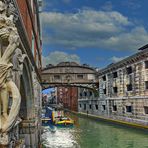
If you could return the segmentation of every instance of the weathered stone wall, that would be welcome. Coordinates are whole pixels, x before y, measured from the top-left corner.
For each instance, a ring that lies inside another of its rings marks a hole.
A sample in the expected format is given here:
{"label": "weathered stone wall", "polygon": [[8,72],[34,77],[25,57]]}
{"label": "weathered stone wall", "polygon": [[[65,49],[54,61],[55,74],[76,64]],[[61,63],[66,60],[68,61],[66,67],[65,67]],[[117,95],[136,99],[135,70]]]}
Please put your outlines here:
{"label": "weathered stone wall", "polygon": [[[82,66],[84,65],[79,65],[77,64],[73,65],[73,62],[66,62],[64,63],[60,65],[53,66],[53,65],[42,70],[42,81],[46,83],[53,84],[60,83],[64,84],[71,83],[83,84],[84,82],[85,84],[94,83],[96,79],[95,78],[96,74],[96,70],[90,67]],[[66,63],[66,66],[65,64]]]}
{"label": "weathered stone wall", "polygon": [[[90,99],[85,100],[86,96],[82,101],[79,96],[79,111],[82,112],[86,112],[111,118],[116,119],[122,120],[130,122],[135,122],[141,124],[148,125],[148,69],[147,65],[148,57],[148,49],[146,49],[142,51],[126,59],[125,59],[118,63],[114,64],[111,65],[106,68],[101,70],[98,75],[99,75],[98,80],[99,78],[99,96],[97,100],[97,101]],[[84,104],[86,104],[86,109],[84,109]],[[91,103],[91,108],[89,107],[90,105]],[[95,107],[98,106],[98,108]]]}

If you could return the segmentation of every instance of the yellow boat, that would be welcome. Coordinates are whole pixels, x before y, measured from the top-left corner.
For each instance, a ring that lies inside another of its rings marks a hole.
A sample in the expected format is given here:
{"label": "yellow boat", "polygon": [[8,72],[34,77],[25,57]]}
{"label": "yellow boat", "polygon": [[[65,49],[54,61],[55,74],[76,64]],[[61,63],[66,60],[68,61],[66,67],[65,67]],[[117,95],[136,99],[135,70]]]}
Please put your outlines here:
{"label": "yellow boat", "polygon": [[60,118],[57,122],[56,120],[55,125],[68,126],[70,126],[74,124],[74,121],[71,119],[66,117],[62,117],[64,118]]}

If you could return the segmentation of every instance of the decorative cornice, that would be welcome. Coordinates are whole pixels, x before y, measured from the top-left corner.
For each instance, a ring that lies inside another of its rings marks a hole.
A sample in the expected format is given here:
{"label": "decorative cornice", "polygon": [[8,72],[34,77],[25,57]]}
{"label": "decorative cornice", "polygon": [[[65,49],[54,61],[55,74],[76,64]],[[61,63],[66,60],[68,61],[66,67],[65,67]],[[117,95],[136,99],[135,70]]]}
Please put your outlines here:
{"label": "decorative cornice", "polygon": [[127,67],[131,64],[133,64],[140,61],[141,60],[145,58],[148,58],[148,48],[145,49],[137,53],[122,60],[114,64],[112,64],[103,69],[98,72],[98,74],[99,76],[107,73],[118,69],[123,67]]}

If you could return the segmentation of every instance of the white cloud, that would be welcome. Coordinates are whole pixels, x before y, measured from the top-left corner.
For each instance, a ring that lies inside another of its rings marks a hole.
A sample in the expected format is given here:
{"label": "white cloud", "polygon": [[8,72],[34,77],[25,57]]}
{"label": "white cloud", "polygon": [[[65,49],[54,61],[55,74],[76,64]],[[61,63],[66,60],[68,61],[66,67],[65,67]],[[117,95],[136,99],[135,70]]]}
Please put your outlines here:
{"label": "white cloud", "polygon": [[80,63],[80,59],[79,56],[78,56],[75,54],[68,54],[64,52],[58,51],[53,51],[55,52],[51,52],[48,56],[42,56],[42,60],[43,66],[44,68],[47,64],[51,64],[56,65],[61,62],[73,62]]}
{"label": "white cloud", "polygon": [[113,56],[110,60],[114,63],[118,62],[126,58],[127,58],[127,56],[123,57],[119,57]]}
{"label": "white cloud", "polygon": [[[43,36],[43,41],[44,43],[65,48],[75,49],[78,48],[103,48],[107,49],[126,50],[134,50],[147,43],[148,33],[143,26],[137,26],[127,18],[127,17],[116,11],[111,11],[107,12],[103,11],[97,11],[90,9],[83,9],[76,13],[71,13],[49,12],[43,12],[42,15],[42,19],[44,31],[46,31],[46,36]],[[48,30],[49,34],[47,35]]]}

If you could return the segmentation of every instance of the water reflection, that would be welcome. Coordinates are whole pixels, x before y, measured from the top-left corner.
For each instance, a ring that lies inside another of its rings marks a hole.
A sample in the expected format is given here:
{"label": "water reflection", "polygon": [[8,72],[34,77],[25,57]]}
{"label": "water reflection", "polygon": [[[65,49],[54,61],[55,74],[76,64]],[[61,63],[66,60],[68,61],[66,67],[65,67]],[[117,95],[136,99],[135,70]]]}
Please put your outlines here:
{"label": "water reflection", "polygon": [[42,138],[44,139],[44,144],[46,148],[148,148],[148,133],[146,133],[138,131],[117,126],[96,122],[89,119],[84,118],[80,118],[73,116],[72,118],[76,120],[77,119],[76,125],[72,128],[58,128],[56,132],[54,133],[49,132],[51,131],[47,131],[43,134]]}
{"label": "water reflection", "polygon": [[73,128],[57,128],[57,131],[54,133],[47,130],[46,130],[42,136],[43,141],[43,145],[47,148],[79,148],[79,145],[78,145],[74,132],[75,134],[75,129]]}

